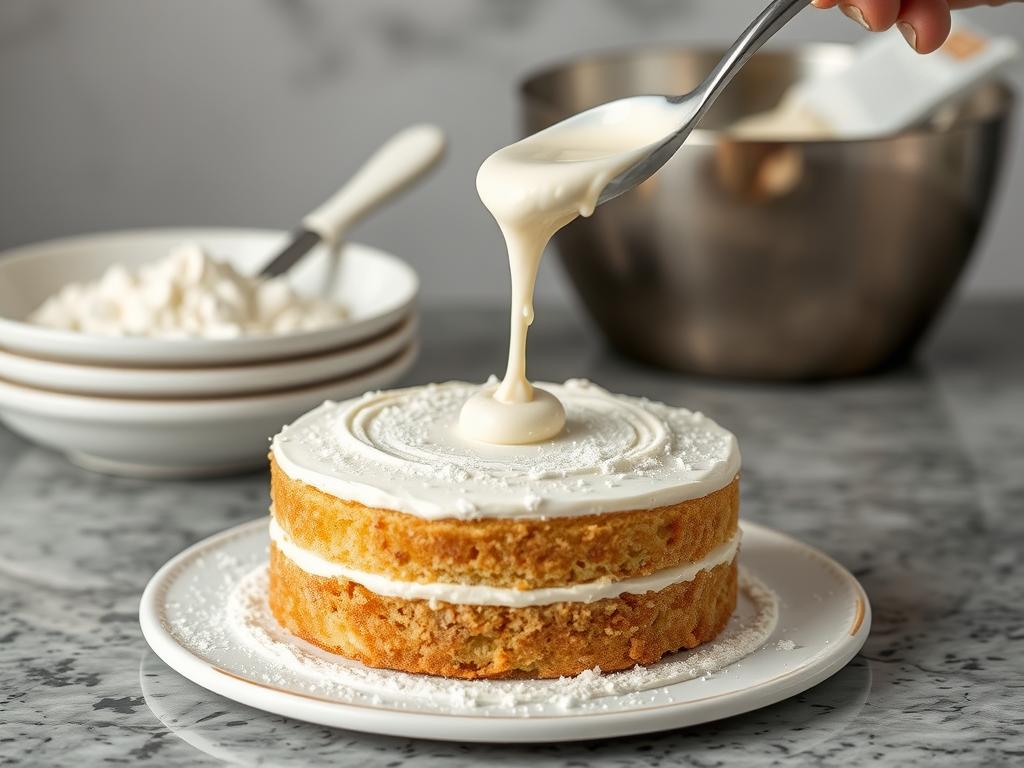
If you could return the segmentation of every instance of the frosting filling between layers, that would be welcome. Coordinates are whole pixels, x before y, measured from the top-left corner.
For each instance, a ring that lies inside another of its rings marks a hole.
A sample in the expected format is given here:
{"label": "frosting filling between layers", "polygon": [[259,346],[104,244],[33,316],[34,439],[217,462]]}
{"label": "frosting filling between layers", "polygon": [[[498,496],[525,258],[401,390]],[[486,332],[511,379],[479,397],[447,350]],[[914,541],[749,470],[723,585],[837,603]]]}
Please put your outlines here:
{"label": "frosting filling between layers", "polygon": [[739,529],[730,540],[712,550],[702,559],[685,565],[661,570],[649,575],[617,581],[595,581],[564,586],[522,590],[493,586],[399,581],[382,575],[354,569],[325,559],[319,555],[295,544],[272,516],[269,536],[281,552],[306,573],[325,578],[342,578],[358,583],[378,595],[410,600],[425,600],[467,605],[503,606],[517,608],[567,602],[589,603],[628,594],[642,594],[661,591],[675,584],[691,581],[700,573],[733,561],[738,551],[741,535]]}
{"label": "frosting filling between layers", "polygon": [[740,470],[740,455],[734,435],[701,414],[638,398],[614,395],[584,380],[572,380],[562,385],[540,383],[564,404],[568,421],[556,438],[528,445],[494,445],[473,441],[462,434],[457,426],[463,403],[480,388],[460,382],[375,393],[340,403],[327,402],[283,429],[272,441],[273,457],[284,474],[335,497],[370,507],[397,511],[428,519],[538,519],[649,509],[703,497],[730,484]]}

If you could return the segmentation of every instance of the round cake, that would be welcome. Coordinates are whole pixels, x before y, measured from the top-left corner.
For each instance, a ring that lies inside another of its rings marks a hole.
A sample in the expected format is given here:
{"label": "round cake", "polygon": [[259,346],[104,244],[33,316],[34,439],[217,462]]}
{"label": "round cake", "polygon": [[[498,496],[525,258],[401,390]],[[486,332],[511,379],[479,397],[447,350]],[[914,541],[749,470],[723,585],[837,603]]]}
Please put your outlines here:
{"label": "round cake", "polygon": [[655,662],[665,654],[709,641],[723,629],[736,606],[740,455],[734,435],[701,414],[637,398],[614,395],[586,381],[540,385],[564,404],[566,423],[558,437],[531,445],[492,445],[466,439],[457,428],[461,407],[480,387],[458,382],[377,393],[340,403],[327,402],[286,427],[272,440],[272,503],[269,605],[278,621],[292,633],[325,649],[376,667],[461,678],[544,678],[575,675],[595,667],[607,672]]}

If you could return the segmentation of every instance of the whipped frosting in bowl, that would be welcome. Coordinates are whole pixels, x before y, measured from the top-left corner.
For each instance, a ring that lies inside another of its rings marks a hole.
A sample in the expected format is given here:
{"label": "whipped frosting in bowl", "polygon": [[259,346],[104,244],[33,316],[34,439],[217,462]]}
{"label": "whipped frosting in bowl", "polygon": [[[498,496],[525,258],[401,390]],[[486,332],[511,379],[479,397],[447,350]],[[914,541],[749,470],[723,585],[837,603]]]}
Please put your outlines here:
{"label": "whipped frosting in bowl", "polygon": [[108,336],[134,336],[171,339],[190,338],[235,338],[245,335],[273,335],[316,330],[345,321],[347,314],[343,306],[315,297],[302,296],[289,285],[285,277],[266,279],[244,275],[228,263],[215,258],[197,243],[183,243],[176,246],[162,259],[133,268],[118,264],[111,265],[97,281],[67,283],[28,316],[29,322],[49,328]]}
{"label": "whipped frosting in bowl", "polygon": [[182,228],[109,232],[48,241],[12,249],[0,254],[0,346],[11,353],[75,363],[140,367],[191,367],[276,361],[340,349],[371,340],[396,328],[412,313],[420,285],[414,269],[396,256],[358,243],[347,243],[338,255],[323,247],[315,248],[288,273],[288,284],[300,297],[317,297],[346,309],[346,320],[316,329],[280,333],[246,334],[217,338],[193,336],[174,338],[134,335],[108,336],[39,326],[27,319],[44,301],[69,283],[92,283],[114,264],[133,270],[166,257],[181,242],[197,242],[242,275],[255,275],[288,240],[286,231],[250,229]]}
{"label": "whipped frosting in bowl", "polygon": [[369,394],[353,400],[326,403],[286,427],[272,440],[272,455],[284,473],[326,493],[368,506],[400,511],[426,519],[545,518],[654,508],[704,496],[728,485],[740,471],[740,454],[735,436],[702,414],[642,399],[616,395],[581,379],[559,384],[540,384],[564,405],[567,425],[557,437],[542,442],[520,445],[484,444],[464,436],[457,423],[463,404],[479,387],[462,381]]}

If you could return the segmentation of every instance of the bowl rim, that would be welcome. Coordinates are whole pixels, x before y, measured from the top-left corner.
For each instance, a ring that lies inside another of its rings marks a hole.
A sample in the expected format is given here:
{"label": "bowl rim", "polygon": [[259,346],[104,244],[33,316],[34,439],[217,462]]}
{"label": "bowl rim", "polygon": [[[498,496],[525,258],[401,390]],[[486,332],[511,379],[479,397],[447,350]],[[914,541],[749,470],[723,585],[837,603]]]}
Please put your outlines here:
{"label": "bowl rim", "polygon": [[[35,344],[45,348],[71,348],[84,342],[103,351],[90,354],[78,352],[59,359],[69,362],[116,365],[127,363],[141,367],[204,365],[223,356],[224,363],[263,362],[283,360],[333,348],[338,349],[357,344],[391,327],[411,310],[419,293],[420,283],[417,273],[406,261],[384,250],[355,242],[345,242],[345,249],[382,261],[404,274],[408,290],[398,294],[378,311],[353,322],[316,330],[281,335],[263,334],[230,339],[117,337],[48,328],[11,317],[0,307],[0,348],[19,354],[31,349],[36,354]],[[79,248],[92,242],[154,238],[185,241],[209,238],[254,238],[283,241],[288,234],[286,230],[238,227],[142,227],[91,232],[33,242],[0,251],[0,275],[12,265],[30,261],[55,248]],[[297,351],[289,354],[265,353],[265,347],[293,347]],[[15,344],[10,341],[11,333],[17,336]]]}
{"label": "bowl rim", "polygon": [[[26,353],[7,349],[0,345],[0,360],[13,358],[56,374],[73,371],[86,370],[97,375],[104,371],[111,376],[126,374],[150,377],[188,375],[215,375],[219,373],[244,373],[254,375],[267,374],[282,369],[314,363],[341,355],[361,353],[391,341],[397,337],[415,334],[421,325],[418,312],[412,311],[382,332],[353,343],[288,358],[229,362],[219,365],[171,365],[165,366],[125,365],[107,362],[87,362]],[[0,375],[0,381],[7,381],[4,377]]]}
{"label": "bowl rim", "polygon": [[[993,86],[999,90],[1001,105],[990,114],[966,118],[948,127],[922,125],[909,127],[895,133],[866,137],[825,137],[813,139],[786,138],[772,139],[745,139],[731,136],[722,130],[698,127],[691,132],[686,142],[696,145],[716,145],[727,139],[732,144],[871,145],[909,138],[924,138],[947,135],[1006,120],[1014,109],[1015,91],[1005,78],[996,76],[978,87]],[[724,54],[725,47],[704,45],[688,46],[667,42],[645,46],[632,45],[604,47],[554,59],[531,68],[518,77],[515,89],[521,107],[532,104],[549,108],[553,104],[536,93],[537,84],[542,80],[578,65],[634,56],[641,54],[658,55],[681,54],[715,57]],[[849,58],[854,48],[852,44],[836,42],[813,42],[777,46],[771,45],[754,54],[754,58],[785,57],[818,54]]]}
{"label": "bowl rim", "polygon": [[244,418],[273,409],[287,410],[312,398],[323,399],[342,386],[354,387],[362,391],[383,385],[378,382],[392,381],[405,374],[412,366],[420,351],[419,342],[414,339],[397,353],[367,369],[326,381],[275,391],[233,396],[186,398],[161,397],[144,398],[91,395],[47,390],[0,379],[0,418],[7,412],[76,423],[156,423],[179,422],[207,418],[218,421]]}
{"label": "bowl rim", "polygon": [[0,382],[62,394],[129,399],[201,399],[266,394],[333,381],[365,372],[394,357],[416,340],[419,326],[417,314],[412,313],[382,335],[341,350],[333,350],[293,359],[214,367],[152,368],[94,365],[47,359],[0,350]]}

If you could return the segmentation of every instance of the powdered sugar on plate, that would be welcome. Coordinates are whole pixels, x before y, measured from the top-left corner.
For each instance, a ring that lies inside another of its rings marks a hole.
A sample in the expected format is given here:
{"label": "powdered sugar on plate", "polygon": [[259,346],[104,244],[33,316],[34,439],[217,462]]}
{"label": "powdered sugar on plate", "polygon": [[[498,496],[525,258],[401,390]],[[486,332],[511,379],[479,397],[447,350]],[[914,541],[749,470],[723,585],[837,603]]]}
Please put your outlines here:
{"label": "powdered sugar on plate", "polygon": [[264,599],[268,542],[266,518],[216,534],[173,558],[149,581],[140,603],[140,623],[146,640],[171,669],[218,695],[277,714],[327,726],[413,738],[510,743],[600,738],[684,727],[751,711],[804,691],[836,672],[855,656],[870,632],[871,611],[867,596],[851,574],[828,556],[789,537],[754,523],[740,522],[744,533],[739,606],[726,630],[716,640],[690,652],[678,653],[648,667],[607,674],[592,669],[571,679],[538,681],[457,681],[371,669],[297,641],[271,619]]}
{"label": "powdered sugar on plate", "polygon": [[466,681],[374,669],[320,649],[291,635],[275,621],[267,603],[267,555],[263,549],[256,557],[237,558],[219,551],[191,571],[195,574],[178,585],[179,599],[168,603],[167,627],[179,641],[212,661],[228,652],[234,660],[230,673],[267,685],[342,703],[420,711],[489,716],[573,715],[608,710],[609,704],[639,706],[656,697],[664,699],[665,687],[689,680],[694,686],[710,678],[731,673],[747,655],[766,647],[778,621],[778,599],[772,591],[741,568],[739,605],[733,619],[717,639],[696,649],[674,654],[653,665],[605,674],[595,668],[574,677],[549,680]]}

